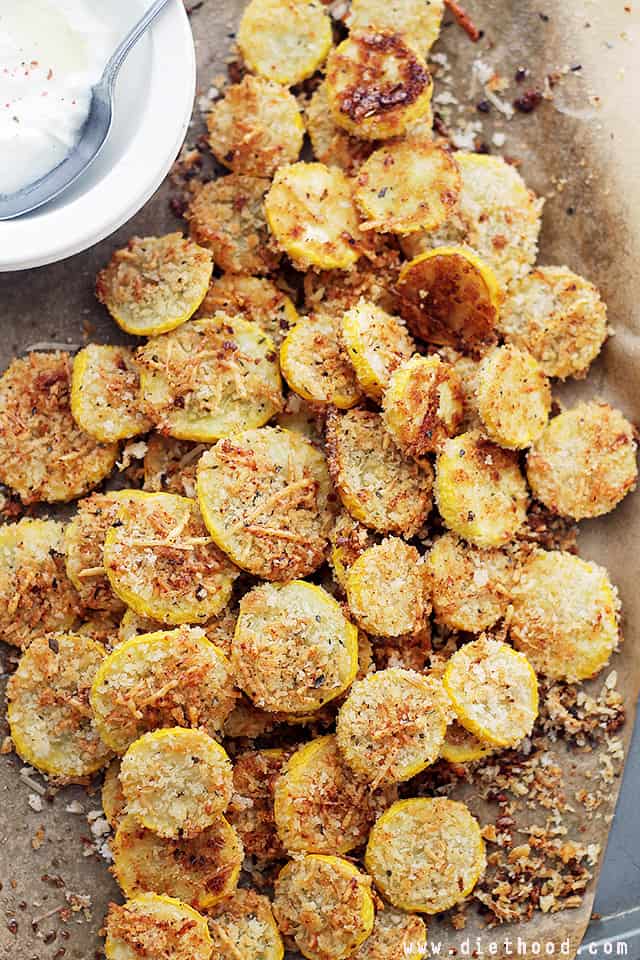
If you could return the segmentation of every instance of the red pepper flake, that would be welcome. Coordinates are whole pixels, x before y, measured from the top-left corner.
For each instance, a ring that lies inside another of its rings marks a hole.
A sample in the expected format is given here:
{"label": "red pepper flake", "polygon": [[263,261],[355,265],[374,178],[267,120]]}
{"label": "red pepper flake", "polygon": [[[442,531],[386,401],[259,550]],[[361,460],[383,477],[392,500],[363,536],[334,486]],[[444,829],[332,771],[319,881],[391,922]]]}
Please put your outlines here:
{"label": "red pepper flake", "polygon": [[522,96],[517,98],[513,101],[513,105],[519,112],[527,114],[531,113],[539,106],[543,99],[542,92],[532,89],[525,92]]}
{"label": "red pepper flake", "polygon": [[480,30],[476,26],[470,16],[456,0],[445,0],[445,4],[451,12],[459,26],[463,28],[469,37],[474,43],[478,41],[482,35]]}

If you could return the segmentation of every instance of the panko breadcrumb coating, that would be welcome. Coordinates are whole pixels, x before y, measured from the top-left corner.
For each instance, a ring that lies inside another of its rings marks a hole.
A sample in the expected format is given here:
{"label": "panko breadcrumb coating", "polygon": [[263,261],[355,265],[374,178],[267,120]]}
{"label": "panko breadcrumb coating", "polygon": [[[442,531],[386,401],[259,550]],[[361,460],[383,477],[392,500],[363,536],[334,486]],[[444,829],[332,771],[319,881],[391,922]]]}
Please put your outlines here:
{"label": "panko breadcrumb coating", "polygon": [[441,0],[378,0],[352,0],[347,22],[350,30],[365,29],[372,24],[391,28],[410,37],[422,54],[426,55],[439,36],[445,3]]}
{"label": "panko breadcrumb coating", "polygon": [[198,910],[204,911],[232,894],[237,886],[243,855],[242,846],[236,833],[222,814],[213,823],[194,838],[163,838],[144,827],[134,816],[128,815],[121,820],[111,845],[114,861],[112,871],[126,897],[133,897],[150,891],[179,898]]}
{"label": "panko breadcrumb coating", "polygon": [[106,535],[103,555],[106,572],[114,592],[139,615],[168,624],[205,623],[222,611],[229,601],[233,584],[239,572],[211,540],[202,519],[196,501],[170,494],[130,491],[126,499],[121,499],[116,519]]}
{"label": "panko breadcrumb coating", "polygon": [[142,405],[159,431],[181,439],[211,443],[220,438],[265,424],[282,406],[281,380],[274,343],[261,327],[244,319],[217,312],[213,317],[194,320],[174,332],[150,340],[136,352],[141,374]]}
{"label": "panko breadcrumb coating", "polygon": [[0,526],[0,639],[24,650],[33,639],[44,633],[66,630],[73,626],[81,610],[80,597],[65,571],[64,552],[64,526],[56,521],[24,518],[14,524]]}
{"label": "panko breadcrumb coating", "polygon": [[412,46],[408,37],[390,28],[368,24],[362,28],[351,30],[349,37],[332,50],[327,63],[326,83],[330,108],[336,123],[350,133],[364,139],[386,139],[399,136],[429,111],[433,89],[432,79],[423,56]]}
{"label": "panko breadcrumb coating", "polygon": [[313,267],[324,269],[346,269],[353,265],[360,256],[362,239],[359,228],[359,219],[353,198],[353,187],[342,170],[319,163],[299,162],[278,168],[265,199],[265,214],[270,229],[279,248],[284,251],[301,271]]}
{"label": "panko breadcrumb coating", "polygon": [[374,784],[408,780],[437,759],[444,739],[450,707],[441,682],[408,669],[387,668],[354,683],[348,696],[338,713],[337,738],[341,753],[349,766]]}
{"label": "panko breadcrumb coating", "polygon": [[618,410],[601,401],[590,401],[563,412],[552,419],[529,453],[527,459],[527,477],[534,496],[555,513],[577,520],[600,516],[613,510],[637,484],[637,436],[635,428]]}
{"label": "panko breadcrumb coating", "polygon": [[327,419],[326,445],[329,467],[334,484],[345,507],[354,519],[381,533],[393,533],[408,537],[414,536],[426,519],[432,506],[431,496],[433,473],[429,463],[419,464],[404,457],[384,428],[380,415],[364,409],[355,409],[343,414],[330,412]]}
{"label": "panko breadcrumb coating", "polygon": [[340,331],[342,340],[360,386],[365,393],[375,401],[380,401],[394,371],[405,361],[409,359],[414,351],[415,346],[401,319],[386,312],[382,307],[361,297],[356,304],[343,314]]}
{"label": "panko breadcrumb coating", "polygon": [[375,151],[359,169],[356,180],[355,200],[364,218],[360,230],[373,230],[380,233],[394,233],[404,235],[420,230],[434,230],[442,226],[456,206],[461,186],[460,174],[452,154],[426,137],[412,136],[406,140],[394,141]]}
{"label": "panko breadcrumb coating", "polygon": [[594,285],[565,267],[538,267],[512,287],[502,306],[500,318],[500,328],[507,341],[522,349],[527,350],[537,359],[546,376],[562,378],[586,376],[589,367],[598,354],[609,332],[606,307]]}
{"label": "panko breadcrumb coating", "polygon": [[115,252],[109,264],[97,275],[96,294],[99,301],[105,305],[116,322],[128,333],[141,336],[158,334],[175,328],[188,319],[200,305],[208,287],[212,271],[212,258],[209,252],[178,233],[174,233],[163,237],[132,238],[126,247]]}
{"label": "panko breadcrumb coating", "polygon": [[219,442],[200,459],[198,467],[198,498],[204,520],[213,539],[239,567],[267,580],[290,580],[307,575],[321,565],[325,557],[332,520],[331,488],[327,467],[323,454],[301,435],[289,430],[266,427],[259,430],[251,430]]}
{"label": "panko breadcrumb coating", "polygon": [[487,743],[480,740],[458,722],[455,720],[448,725],[444,741],[442,745],[440,755],[442,759],[454,764],[466,763],[481,759],[491,754],[495,748]]}
{"label": "panko breadcrumb coating", "polygon": [[552,678],[574,682],[592,677],[606,665],[620,638],[618,620],[620,604],[616,588],[611,584],[607,571],[602,567],[565,552],[538,550],[525,565],[513,594],[513,611],[510,623],[510,637],[516,648],[525,653],[537,671]]}
{"label": "panko breadcrumb coating", "polygon": [[481,361],[477,378],[477,395],[478,411],[485,431],[492,440],[507,449],[524,449],[536,441],[546,427],[552,400],[550,384],[541,367],[531,354],[509,345],[503,345],[490,353]]}
{"label": "panko breadcrumb coating", "polygon": [[511,541],[525,521],[528,498],[527,488],[515,453],[505,450],[483,437],[479,431],[470,431],[445,442],[437,458],[434,490],[438,507],[446,525],[458,535],[480,547],[499,547]]}
{"label": "panko breadcrumb coating", "polygon": [[270,185],[270,179],[236,174],[230,174],[200,186],[187,209],[185,216],[189,223],[191,238],[211,252],[216,265],[225,272],[262,275],[276,268],[281,256],[268,242],[269,236],[263,208],[264,197]]}
{"label": "panko breadcrumb coating", "polygon": [[251,750],[236,756],[233,765],[233,791],[226,815],[241,839],[246,856],[251,856],[262,862],[284,858],[285,852],[277,833],[274,815],[274,788],[290,755],[291,750],[279,748]]}
{"label": "panko breadcrumb coating", "polygon": [[132,349],[122,346],[89,344],[74,357],[71,390],[71,412],[79,427],[100,442],[107,443],[133,437],[149,430],[152,424],[143,412],[140,399],[140,382],[139,373]]}
{"label": "panko breadcrumb coating", "polygon": [[535,673],[527,657],[506,644],[485,635],[459,648],[448,661],[443,677],[443,683],[453,705],[458,721],[481,741],[500,747],[514,746],[531,733],[538,711],[538,687]]}
{"label": "panko breadcrumb coating", "polygon": [[343,692],[355,677],[358,665],[357,630],[344,616],[338,603],[322,588],[306,582],[294,580],[286,584],[263,584],[252,589],[240,600],[240,612],[233,641],[231,659],[236,682],[258,707],[271,711],[304,714],[314,711]]}
{"label": "panko breadcrumb coating", "polygon": [[279,874],[275,886],[274,913],[281,931],[287,937],[291,937],[302,954],[309,960],[345,960],[365,939],[372,931],[375,912],[370,890],[370,879],[363,874],[350,862],[339,857],[312,854],[288,863]]}
{"label": "panko breadcrumb coating", "polygon": [[463,391],[455,368],[436,355],[429,357],[415,355],[399,366],[391,376],[382,400],[384,424],[399,448],[409,457],[419,458],[428,453],[437,451],[443,442],[458,431],[463,419]]}
{"label": "panko breadcrumb coating", "polygon": [[315,314],[298,322],[283,341],[280,352],[280,361],[282,373],[291,389],[304,399],[315,403],[332,404],[340,409],[348,409],[356,405],[363,395],[348,353],[342,345],[339,334],[340,320],[327,314]]}
{"label": "panko breadcrumb coating", "polygon": [[388,537],[379,544],[366,549],[354,562],[349,569],[346,578],[346,591],[350,612],[364,630],[375,635],[396,637],[403,634],[416,634],[422,630],[431,611],[425,567],[416,548],[395,537]]}
{"label": "panko breadcrumb coating", "polygon": [[117,614],[124,611],[126,605],[114,592],[107,576],[103,555],[105,538],[111,526],[117,520],[120,506],[127,495],[126,491],[95,494],[78,502],[77,512],[64,529],[64,546],[67,575],[74,585],[83,605],[89,609]]}
{"label": "panko breadcrumb coating", "polygon": [[499,549],[482,549],[465,542],[452,533],[447,533],[436,540],[426,558],[426,569],[436,621],[452,629],[478,633],[489,628],[506,615],[514,580],[516,561],[506,552]]}
{"label": "panko breadcrumb coating", "polygon": [[305,123],[315,158],[324,164],[336,166],[352,176],[372,152],[375,144],[370,141],[364,141],[353,136],[337,125],[330,112],[326,80],[323,80],[314,91],[305,108]]}
{"label": "panko breadcrumb coating", "polygon": [[238,888],[233,895],[220,903],[209,912],[209,928],[214,945],[212,957],[223,960],[282,960],[284,947],[268,898],[248,889]]}
{"label": "panko breadcrumb coating", "polygon": [[324,5],[320,0],[250,0],[244,11],[238,31],[237,42],[245,62],[251,71],[261,76],[287,86],[295,85],[313,74],[323,63],[331,46],[332,40],[331,22]]}
{"label": "panko breadcrumb coating", "polygon": [[105,654],[103,646],[86,637],[70,633],[58,633],[35,638],[23,655],[16,671],[9,680],[7,691],[7,714],[11,735],[17,752],[24,761],[64,782],[78,781],[93,773],[108,762],[111,752],[101,739],[89,702],[91,685]]}
{"label": "panko breadcrumb coating", "polygon": [[245,319],[260,326],[271,338],[278,347],[289,330],[299,319],[296,309],[291,299],[270,280],[263,277],[254,277],[242,274],[227,273],[213,280],[198,312],[198,316],[211,317],[221,312],[231,317],[241,316]]}
{"label": "panko breadcrumb coating", "polygon": [[420,960],[427,956],[427,928],[424,920],[416,915],[407,914],[386,905],[377,910],[373,929],[371,934],[351,956],[355,960],[405,960],[409,957]]}
{"label": "panko breadcrumb coating", "polygon": [[327,735],[310,741],[299,748],[291,757],[275,784],[274,797],[274,813],[278,836],[283,848],[290,853],[346,853],[364,843],[374,822],[396,797],[395,789],[387,785],[381,787],[371,786],[361,774],[353,771],[343,758],[335,735]]}
{"label": "panko breadcrumb coating", "polygon": [[130,746],[122,759],[119,778],[126,801],[127,812],[138,818],[143,825],[162,837],[194,837],[213,824],[220,813],[224,812],[230,800],[232,787],[232,766],[226,751],[204,731],[174,727],[145,733]]}
{"label": "panko breadcrumb coating", "polygon": [[235,173],[266,177],[271,177],[280,165],[297,160],[302,147],[304,128],[298,105],[294,96],[279,84],[247,74],[240,83],[227,86],[223,97],[214,104],[207,118],[210,146],[215,158]]}
{"label": "panko breadcrumb coating", "polygon": [[147,440],[147,448],[144,458],[144,482],[143,489],[150,492],[165,492],[193,498],[196,496],[196,468],[199,457],[207,449],[207,445],[181,440],[153,432]]}
{"label": "panko breadcrumb coating", "polygon": [[210,960],[212,945],[206,919],[186,904],[174,898],[148,893],[127,901],[123,906],[110,902],[105,924],[105,952],[107,960],[138,960],[142,957],[152,957],[156,960]]}
{"label": "panko breadcrumb coating", "polygon": [[119,645],[102,663],[93,683],[91,694],[91,704],[101,736],[112,749],[123,754],[130,744],[146,731],[168,726],[200,727],[216,738],[234,705],[236,698],[229,661],[205,636],[201,628],[184,627],[171,631],[162,631],[137,637]]}
{"label": "panko breadcrumb coating", "polygon": [[79,497],[99,484],[113,470],[119,450],[117,443],[101,444],[79,428],[72,416],[70,402],[72,363],[70,355],[62,352],[48,353],[31,352],[25,359],[14,359],[0,379],[0,481],[16,491],[24,503],[68,501]]}
{"label": "panko breadcrumb coating", "polygon": [[463,803],[445,798],[416,798],[398,801],[379,819],[371,832],[365,856],[365,865],[379,890],[390,903],[404,911],[436,914],[462,901],[471,891],[484,871],[486,865],[484,846],[478,823]]}

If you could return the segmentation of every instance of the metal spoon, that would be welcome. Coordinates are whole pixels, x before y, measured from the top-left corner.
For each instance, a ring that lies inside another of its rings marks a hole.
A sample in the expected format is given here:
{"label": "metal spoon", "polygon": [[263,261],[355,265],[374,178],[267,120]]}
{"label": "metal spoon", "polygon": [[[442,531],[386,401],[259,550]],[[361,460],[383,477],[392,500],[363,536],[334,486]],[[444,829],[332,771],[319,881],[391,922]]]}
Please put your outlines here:
{"label": "metal spoon", "polygon": [[120,69],[129,52],[169,0],[155,0],[120,44],[107,63],[99,81],[93,88],[89,112],[79,136],[78,142],[64,160],[48,173],[33,183],[11,194],[0,194],[0,221],[13,219],[32,211],[54,199],[70,186],[90,165],[101,151],[109,135],[113,122],[115,82]]}

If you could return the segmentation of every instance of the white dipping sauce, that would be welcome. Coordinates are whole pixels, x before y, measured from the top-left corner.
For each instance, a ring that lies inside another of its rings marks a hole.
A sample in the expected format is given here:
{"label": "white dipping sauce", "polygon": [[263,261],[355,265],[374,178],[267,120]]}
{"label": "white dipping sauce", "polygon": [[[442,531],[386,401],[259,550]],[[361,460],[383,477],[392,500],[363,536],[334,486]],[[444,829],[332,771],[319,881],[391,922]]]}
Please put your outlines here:
{"label": "white dipping sauce", "polygon": [[34,182],[57,166],[76,144],[89,110],[92,86],[98,81],[116,42],[113,31],[95,15],[101,3],[89,0],[0,0],[0,193],[11,193]]}

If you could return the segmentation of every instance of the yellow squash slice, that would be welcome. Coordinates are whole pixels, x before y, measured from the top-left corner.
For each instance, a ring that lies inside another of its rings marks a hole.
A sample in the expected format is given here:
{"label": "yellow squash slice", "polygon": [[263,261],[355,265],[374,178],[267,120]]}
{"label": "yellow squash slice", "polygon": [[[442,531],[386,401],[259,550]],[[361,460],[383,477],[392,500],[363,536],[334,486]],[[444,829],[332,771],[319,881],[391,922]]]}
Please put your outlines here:
{"label": "yellow squash slice", "polygon": [[248,321],[218,313],[213,318],[194,320],[177,331],[149,341],[137,354],[141,369],[141,388],[144,406],[159,430],[180,439],[211,443],[220,438],[265,424],[282,406],[281,384],[275,347],[272,341],[262,328]]}
{"label": "yellow squash slice", "polygon": [[480,740],[456,720],[449,724],[440,753],[441,758],[453,764],[459,764],[476,761],[490,755],[495,750],[492,746]]}
{"label": "yellow squash slice", "polygon": [[209,927],[213,942],[213,957],[219,960],[263,960],[282,960],[284,953],[284,946],[271,907],[269,899],[249,889],[238,888],[231,897],[222,902],[210,911]]}
{"label": "yellow squash slice", "polygon": [[130,438],[148,431],[152,425],[141,409],[139,372],[131,349],[123,346],[90,344],[78,352],[74,359],[71,389],[71,412],[81,429],[100,442],[107,443]]}
{"label": "yellow squash slice", "polygon": [[462,422],[464,413],[462,385],[454,367],[436,355],[428,357],[415,354],[392,374],[383,398],[383,423],[400,449],[409,457],[419,458],[428,453],[437,451],[445,440],[456,433]]}
{"label": "yellow squash slice", "polygon": [[290,329],[299,319],[295,306],[291,299],[271,281],[263,277],[254,277],[242,274],[227,273],[213,280],[198,313],[201,317],[211,317],[220,312],[232,317],[241,317],[261,327],[278,347]]}
{"label": "yellow squash slice", "polygon": [[182,901],[170,897],[147,893],[127,901],[124,905],[110,904],[105,924],[105,952],[107,960],[140,960],[141,956],[177,960],[211,960],[212,943],[206,919]]}
{"label": "yellow squash slice", "polygon": [[360,298],[356,304],[345,312],[342,318],[341,336],[358,381],[363,391],[375,401],[380,401],[392,374],[397,367],[410,358],[415,348],[412,338],[407,332],[402,320],[390,314],[373,302]]}
{"label": "yellow squash slice", "polygon": [[365,856],[365,864],[376,885],[386,900],[403,911],[436,914],[461,902],[472,890],[485,869],[485,851],[479,825],[465,804],[444,798],[417,798],[398,801],[378,820],[371,832]]}
{"label": "yellow squash slice", "polygon": [[101,612],[117,614],[124,610],[124,603],[113,591],[105,569],[103,555],[105,538],[110,528],[118,519],[118,512],[129,491],[120,491],[93,495],[80,501],[75,515],[64,529],[64,549],[67,575],[75,587],[84,607]]}
{"label": "yellow squash slice", "polygon": [[284,858],[285,852],[277,833],[274,815],[274,788],[290,754],[290,750],[281,748],[271,748],[258,750],[250,750],[235,757],[233,767],[233,792],[226,815],[241,839],[246,856],[251,856],[262,862]]}
{"label": "yellow squash slice", "polygon": [[347,24],[351,30],[367,29],[371,24],[387,27],[410,37],[422,54],[426,55],[439,36],[441,23],[445,6],[444,0],[408,0],[352,0]]}
{"label": "yellow squash slice", "polygon": [[331,23],[324,4],[318,0],[250,0],[242,16],[237,39],[239,48],[249,69],[261,76],[287,86],[297,84],[313,74],[324,62],[332,43]]}
{"label": "yellow squash slice", "polygon": [[326,314],[316,314],[300,321],[288,334],[281,346],[280,361],[282,372],[292,390],[305,400],[325,404],[332,404],[340,409],[348,409],[356,405],[362,396],[353,366],[339,339],[339,321]]}
{"label": "yellow squash slice", "polygon": [[388,537],[379,544],[366,549],[352,564],[346,576],[346,593],[351,614],[364,630],[374,635],[395,637],[405,634],[417,634],[422,630],[431,611],[425,567],[416,548],[395,537]]}
{"label": "yellow squash slice", "polygon": [[423,960],[427,955],[427,928],[423,919],[414,914],[407,914],[386,905],[377,911],[372,933],[351,956],[355,960],[406,960],[407,956],[416,960]]}
{"label": "yellow squash slice", "polygon": [[525,449],[539,438],[547,424],[552,401],[550,384],[541,367],[531,354],[508,345],[494,349],[485,357],[480,365],[477,380],[478,411],[487,435],[498,444],[509,449]]}
{"label": "yellow squash slice", "polygon": [[97,275],[96,296],[107,308],[118,325],[128,333],[140,336],[152,336],[174,329],[192,316],[205,296],[212,273],[212,258],[209,252],[178,233],[160,237],[132,238],[127,247],[115,252],[108,266]]}
{"label": "yellow squash slice", "polygon": [[309,960],[344,960],[371,934],[375,914],[369,879],[350,862],[339,857],[312,854],[288,863],[279,874],[275,886],[274,912],[282,934],[293,939],[300,952]]}

